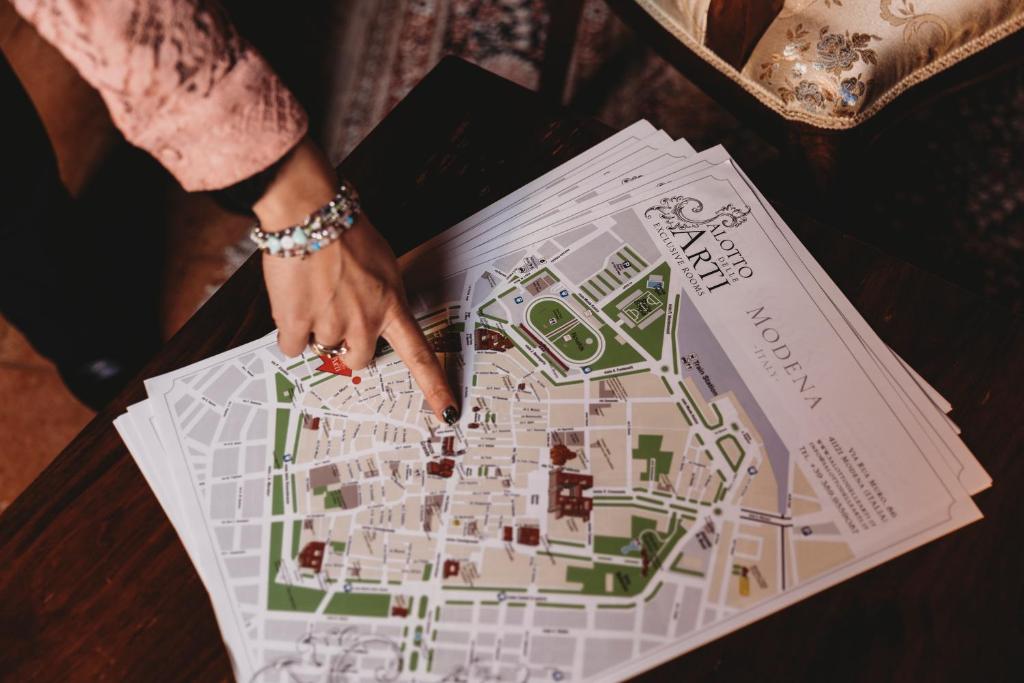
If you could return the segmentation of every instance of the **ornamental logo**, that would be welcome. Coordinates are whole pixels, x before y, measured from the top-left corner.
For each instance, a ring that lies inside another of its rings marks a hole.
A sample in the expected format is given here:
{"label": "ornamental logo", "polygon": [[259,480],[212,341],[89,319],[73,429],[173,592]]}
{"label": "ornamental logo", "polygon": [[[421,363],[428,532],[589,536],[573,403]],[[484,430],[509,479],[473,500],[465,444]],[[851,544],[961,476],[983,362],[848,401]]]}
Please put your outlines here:
{"label": "ornamental logo", "polygon": [[752,277],[753,270],[733,238],[730,230],[744,224],[751,212],[750,206],[727,203],[713,213],[705,214],[704,202],[694,197],[686,196],[663,197],[658,204],[650,207],[644,213],[644,218],[652,223],[649,227],[659,236],[697,295],[702,296]]}
{"label": "ornamental logo", "polygon": [[697,215],[704,213],[704,203],[693,197],[677,196],[663,198],[658,205],[648,208],[645,212],[645,217],[650,218],[656,213],[666,223],[665,227],[674,234],[694,230],[700,230],[718,227],[733,228],[742,225],[750,213],[750,208],[745,206],[741,209],[730,203],[721,207],[712,215],[704,219]]}

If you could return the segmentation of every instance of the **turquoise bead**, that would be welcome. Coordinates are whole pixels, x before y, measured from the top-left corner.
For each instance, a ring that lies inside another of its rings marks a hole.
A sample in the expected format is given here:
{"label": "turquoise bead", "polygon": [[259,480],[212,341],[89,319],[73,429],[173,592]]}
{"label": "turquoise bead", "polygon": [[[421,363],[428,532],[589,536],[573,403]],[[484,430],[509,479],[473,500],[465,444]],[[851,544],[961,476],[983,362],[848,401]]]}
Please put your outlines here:
{"label": "turquoise bead", "polygon": [[309,250],[313,252],[318,251],[320,248],[320,243],[318,242],[314,242],[310,244]]}
{"label": "turquoise bead", "polygon": [[268,250],[271,254],[277,254],[281,249],[281,244],[279,238],[275,237],[269,237],[266,243]]}
{"label": "turquoise bead", "polygon": [[301,229],[295,231],[292,235],[293,240],[295,244],[300,246],[306,244],[307,240],[307,236],[305,232]]}

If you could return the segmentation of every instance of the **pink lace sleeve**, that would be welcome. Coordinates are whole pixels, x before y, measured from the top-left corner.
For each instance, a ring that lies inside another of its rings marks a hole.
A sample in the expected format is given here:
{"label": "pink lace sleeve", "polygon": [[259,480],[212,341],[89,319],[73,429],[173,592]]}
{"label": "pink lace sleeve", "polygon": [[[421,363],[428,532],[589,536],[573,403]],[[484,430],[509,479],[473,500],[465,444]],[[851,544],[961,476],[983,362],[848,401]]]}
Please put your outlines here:
{"label": "pink lace sleeve", "polygon": [[307,131],[306,113],[261,56],[238,35],[218,4],[196,0],[12,0],[16,9],[68,58],[86,80],[100,91],[115,123],[129,141],[153,154],[187,190],[220,189],[250,176],[281,158]]}

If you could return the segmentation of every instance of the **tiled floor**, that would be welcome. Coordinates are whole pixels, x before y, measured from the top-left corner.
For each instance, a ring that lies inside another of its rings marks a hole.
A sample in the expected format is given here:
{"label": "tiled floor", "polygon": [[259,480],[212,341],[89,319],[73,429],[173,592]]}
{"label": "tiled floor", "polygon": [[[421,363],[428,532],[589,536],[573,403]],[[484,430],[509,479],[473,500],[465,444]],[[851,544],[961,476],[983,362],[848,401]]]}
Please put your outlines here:
{"label": "tiled floor", "polygon": [[[161,321],[165,339],[169,337],[183,325],[199,306],[244,260],[250,252],[245,238],[252,221],[244,216],[233,215],[222,209],[207,196],[189,195],[176,187],[169,189],[167,200],[167,241],[161,301]],[[242,245],[246,251],[240,251],[235,245]]]}
{"label": "tiled floor", "polygon": [[0,318],[0,402],[4,407],[0,412],[0,438],[3,444],[0,460],[0,511],[6,508],[14,498],[87,422],[92,416],[91,412],[72,398],[64,388],[55,369],[31,350],[20,334]]}

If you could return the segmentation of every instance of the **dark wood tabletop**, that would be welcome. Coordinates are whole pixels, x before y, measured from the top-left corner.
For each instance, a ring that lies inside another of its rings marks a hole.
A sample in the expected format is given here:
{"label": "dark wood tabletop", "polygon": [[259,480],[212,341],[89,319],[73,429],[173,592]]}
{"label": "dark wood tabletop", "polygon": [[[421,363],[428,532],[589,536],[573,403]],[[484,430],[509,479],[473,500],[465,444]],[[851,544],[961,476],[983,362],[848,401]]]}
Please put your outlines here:
{"label": "dark wood tabletop", "polygon": [[[1000,308],[801,214],[798,207],[779,206],[780,212],[877,332],[952,401],[965,440],[995,479],[995,487],[976,498],[987,518],[645,674],[646,680],[727,681],[1002,681],[1021,669],[1024,642],[1024,570],[1017,485],[1024,487],[1024,391],[1024,327]],[[111,424],[126,406],[146,397],[138,380],[80,434],[0,518],[0,680],[84,681],[219,680],[230,678],[230,668],[206,593],[172,528]],[[342,165],[342,172],[360,188],[367,212],[399,254],[594,144],[611,132],[601,125],[547,105],[535,94],[451,57],[431,72]],[[252,340],[273,329],[258,259],[250,259],[157,355],[142,376],[164,373]]]}

